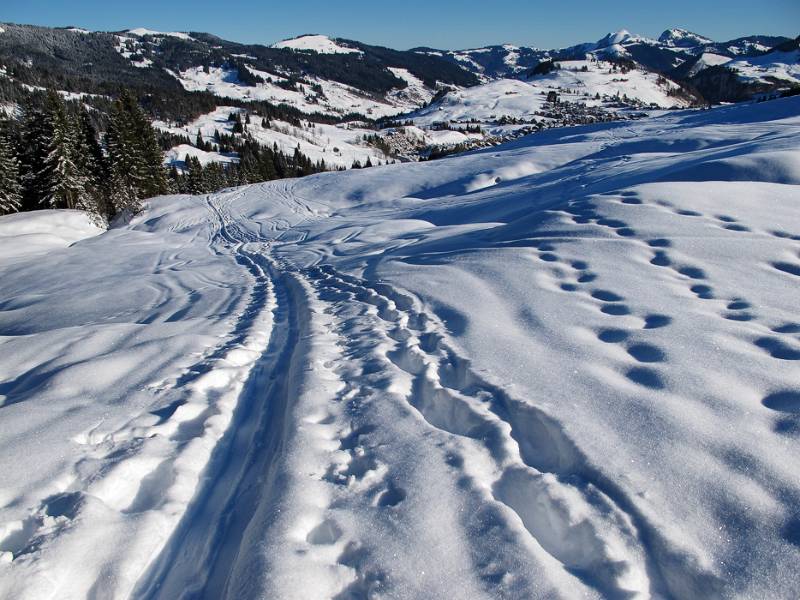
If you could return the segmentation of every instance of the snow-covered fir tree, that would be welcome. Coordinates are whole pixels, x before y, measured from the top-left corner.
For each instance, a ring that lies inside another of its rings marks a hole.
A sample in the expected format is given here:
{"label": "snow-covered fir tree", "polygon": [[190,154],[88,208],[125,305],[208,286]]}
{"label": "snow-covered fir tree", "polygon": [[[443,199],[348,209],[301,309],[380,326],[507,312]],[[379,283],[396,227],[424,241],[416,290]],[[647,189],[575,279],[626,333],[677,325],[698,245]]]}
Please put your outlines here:
{"label": "snow-covered fir tree", "polygon": [[92,204],[87,190],[88,177],[80,166],[78,158],[79,150],[77,129],[73,118],[67,114],[63,101],[58,94],[52,92],[48,94],[45,112],[51,134],[47,146],[47,152],[41,172],[40,181],[42,188],[41,203],[50,208],[86,209]]}
{"label": "snow-covered fir tree", "polygon": [[22,200],[22,188],[20,177],[19,163],[5,134],[0,130],[0,214],[4,214],[18,211],[20,209]]}
{"label": "snow-covered fir tree", "polygon": [[162,153],[151,125],[135,98],[125,90],[113,106],[106,138],[106,145],[111,166],[111,200],[117,212],[125,211],[138,212],[141,208],[141,199],[165,193],[167,189],[166,172],[163,166]]}

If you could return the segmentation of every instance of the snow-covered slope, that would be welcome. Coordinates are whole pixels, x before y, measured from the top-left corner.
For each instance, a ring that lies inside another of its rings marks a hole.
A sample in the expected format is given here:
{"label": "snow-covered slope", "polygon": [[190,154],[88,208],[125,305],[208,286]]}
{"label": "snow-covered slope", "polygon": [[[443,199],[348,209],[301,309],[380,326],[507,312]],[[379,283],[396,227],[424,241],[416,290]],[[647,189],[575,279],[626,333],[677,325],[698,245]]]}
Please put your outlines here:
{"label": "snow-covered slope", "polygon": [[130,225],[25,259],[0,260],[3,297],[0,306],[0,491],[0,596],[17,599],[105,597],[314,598],[386,597],[538,598],[795,598],[800,592],[795,568],[800,560],[800,489],[795,466],[800,444],[800,324],[796,308],[800,281],[800,97],[761,104],[670,114],[644,121],[553,131],[451,159],[271,182],[200,197],[159,197]]}
{"label": "snow-covered slope", "polygon": [[776,51],[753,57],[729,61],[726,66],[736,71],[742,80],[760,83],[767,83],[775,81],[800,85],[800,49],[796,49],[785,52]]}
{"label": "snow-covered slope", "polygon": [[187,33],[181,32],[164,32],[152,30],[144,28],[127,29],[127,33],[128,33],[138,37],[144,37],[148,36],[155,37],[172,37],[184,40],[191,40],[192,38]]}
{"label": "snow-covered slope", "polygon": [[[302,154],[315,162],[323,160],[330,167],[350,167],[357,161],[364,165],[368,160],[373,164],[384,163],[390,160],[383,152],[365,142],[364,137],[376,134],[373,130],[369,130],[352,123],[333,125],[301,121],[299,126],[274,119],[264,126],[260,117],[254,114],[245,134],[267,148],[277,147],[283,153],[291,156],[298,147]],[[178,135],[186,136],[194,142],[199,133],[205,142],[215,143],[215,132],[233,135],[234,122],[229,119],[230,115],[238,113],[244,115],[245,109],[223,106],[210,113],[203,115],[186,125],[177,126],[160,121],[154,123],[155,128]],[[198,157],[203,164],[213,161],[220,162],[237,162],[238,157],[214,152],[207,152],[183,144],[169,150],[165,159],[166,164],[182,168],[187,155]]]}
{"label": "snow-covered slope", "polygon": [[286,48],[294,50],[307,51],[323,54],[363,54],[360,50],[342,45],[324,35],[306,35],[282,41],[271,46],[274,48]]}
{"label": "snow-covered slope", "polygon": [[688,72],[688,76],[693,76],[708,67],[722,65],[731,61],[729,57],[712,53],[703,53],[691,67]]}
{"label": "snow-covered slope", "polygon": [[672,95],[680,89],[679,85],[645,69],[639,68],[621,71],[614,65],[604,61],[559,61],[560,68],[546,75],[532,77],[531,82],[539,87],[561,90],[572,90],[580,94],[598,95],[607,97],[624,96],[647,105],[655,105],[662,108],[688,106],[690,102],[688,95],[683,97]]}
{"label": "snow-covered slope", "polygon": [[[420,81],[415,79],[414,84],[404,89],[396,89],[389,92],[386,98],[366,94],[357,89],[338,82],[314,77],[307,77],[308,84],[298,83],[294,89],[287,89],[278,84],[287,80],[284,76],[249,67],[250,72],[262,78],[265,82],[254,85],[247,85],[240,80],[238,69],[221,67],[194,67],[178,73],[170,72],[187,91],[206,91],[220,97],[251,101],[257,100],[270,102],[274,104],[286,104],[306,113],[320,113],[332,115],[360,114],[373,118],[391,116],[417,108],[433,95],[432,91],[421,91],[416,85]],[[404,75],[405,70],[397,69]]]}
{"label": "snow-covered slope", "polygon": [[688,106],[689,98],[669,94],[678,90],[680,86],[653,73],[638,69],[622,72],[616,66],[604,61],[559,61],[560,68],[545,75],[533,76],[527,80],[507,79],[494,80],[482,85],[451,92],[435,103],[414,113],[412,117],[416,123],[428,125],[438,121],[469,121],[473,119],[483,122],[494,122],[505,116],[520,119],[531,119],[548,107],[548,93],[557,92],[559,101],[577,103],[608,110],[619,108],[619,102],[625,97],[632,107],[636,104],[666,108]]}

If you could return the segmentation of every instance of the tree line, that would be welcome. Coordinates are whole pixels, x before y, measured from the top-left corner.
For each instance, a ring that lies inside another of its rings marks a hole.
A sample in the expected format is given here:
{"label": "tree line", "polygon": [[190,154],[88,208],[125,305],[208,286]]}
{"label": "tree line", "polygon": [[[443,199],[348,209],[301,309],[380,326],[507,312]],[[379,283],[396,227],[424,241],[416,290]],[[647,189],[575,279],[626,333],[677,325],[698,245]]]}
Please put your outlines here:
{"label": "tree line", "polygon": [[232,115],[241,129],[240,135],[215,133],[214,144],[199,137],[195,146],[202,150],[229,153],[238,157],[238,161],[228,163],[212,162],[203,166],[197,157],[188,156],[181,169],[163,166],[163,151],[179,143],[189,143],[188,139],[154,130],[146,114],[135,97],[126,90],[103,112],[82,103],[67,101],[57,92],[49,91],[41,103],[30,97],[22,107],[19,117],[0,120],[0,214],[49,208],[84,209],[100,222],[109,221],[121,213],[136,214],[141,208],[143,199],[167,193],[210,193],[224,188],[288,177],[297,177],[329,170],[324,161],[314,162],[296,149],[292,155],[284,155],[277,146],[265,147],[249,137],[238,113]]}
{"label": "tree line", "polygon": [[105,134],[101,136],[96,125],[96,119],[84,105],[64,100],[57,92],[49,91],[40,106],[29,101],[22,109],[21,117],[0,122],[0,213],[53,208],[82,209],[102,220],[108,220],[123,212],[138,213],[142,199],[168,192],[168,176],[162,165],[162,154],[155,133],[136,99],[126,91],[110,107]]}

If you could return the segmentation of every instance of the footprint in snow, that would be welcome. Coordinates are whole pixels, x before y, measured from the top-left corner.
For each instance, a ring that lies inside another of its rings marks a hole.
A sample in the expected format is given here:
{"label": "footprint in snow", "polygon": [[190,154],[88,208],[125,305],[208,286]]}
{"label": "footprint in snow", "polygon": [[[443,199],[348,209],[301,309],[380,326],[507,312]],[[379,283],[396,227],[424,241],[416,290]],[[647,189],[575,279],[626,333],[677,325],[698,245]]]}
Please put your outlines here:
{"label": "footprint in snow", "polygon": [[769,353],[771,357],[780,360],[795,361],[800,360],[800,350],[790,346],[780,339],[771,337],[762,337],[754,341],[755,345]]}
{"label": "footprint in snow", "polygon": [[623,316],[631,314],[631,310],[627,305],[623,304],[606,304],[600,308],[602,313],[613,316]]}
{"label": "footprint in snow", "polygon": [[654,345],[646,343],[637,343],[630,345],[627,349],[628,353],[637,361],[643,363],[654,363],[666,361],[665,353],[658,347]]}
{"label": "footprint in snow", "polygon": [[672,318],[666,315],[658,314],[649,314],[644,317],[645,323],[643,329],[655,329],[665,327],[672,323]]}
{"label": "footprint in snow", "polygon": [[605,343],[620,343],[626,341],[630,335],[628,331],[622,329],[612,328],[603,328],[596,333],[599,340]]}
{"label": "footprint in snow", "polygon": [[621,296],[608,290],[596,289],[591,292],[591,296],[596,299],[600,300],[604,302],[619,302],[625,299]]}
{"label": "footprint in snow", "polygon": [[713,290],[710,286],[703,284],[699,284],[691,286],[690,291],[693,293],[700,299],[714,299]]}
{"label": "footprint in snow", "polygon": [[771,263],[774,268],[785,273],[800,277],[800,264],[791,263],[787,262],[774,262]]}
{"label": "footprint in snow", "polygon": [[385,508],[395,507],[405,500],[406,496],[405,490],[391,482],[390,481],[387,487],[380,495],[377,500],[377,506]]}
{"label": "footprint in snow", "polygon": [[626,373],[627,378],[638,385],[654,390],[659,390],[663,389],[667,386],[658,372],[650,368],[644,367],[634,367],[629,369]]}
{"label": "footprint in snow", "polygon": [[655,265],[653,266],[667,267],[672,265],[672,262],[667,253],[663,251],[656,251],[653,257],[650,261],[650,264]]}
{"label": "footprint in snow", "polygon": [[312,545],[333,545],[338,541],[342,534],[342,530],[334,520],[330,519],[325,519],[308,533],[305,540]]}
{"label": "footprint in snow", "polygon": [[783,390],[766,395],[762,400],[762,404],[769,409],[780,412],[800,414],[800,391],[796,390]]}
{"label": "footprint in snow", "polygon": [[787,334],[791,334],[800,333],[800,323],[786,323],[786,324],[773,328],[772,331],[776,333]]}

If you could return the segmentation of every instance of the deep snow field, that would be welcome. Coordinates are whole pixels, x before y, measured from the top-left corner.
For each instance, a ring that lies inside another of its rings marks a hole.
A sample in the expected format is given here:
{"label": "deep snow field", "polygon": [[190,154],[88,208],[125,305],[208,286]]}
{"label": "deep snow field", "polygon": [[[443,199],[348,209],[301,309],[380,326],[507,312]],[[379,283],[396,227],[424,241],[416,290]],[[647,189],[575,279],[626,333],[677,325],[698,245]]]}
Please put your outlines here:
{"label": "deep snow field", "polygon": [[46,212],[0,217],[0,597],[9,599],[78,598],[677,598],[797,598],[800,594],[800,184],[800,97],[759,104],[670,113],[648,120],[553,130],[490,149],[440,160],[270,182],[199,197],[157,197],[134,221],[102,233],[78,213]]}

